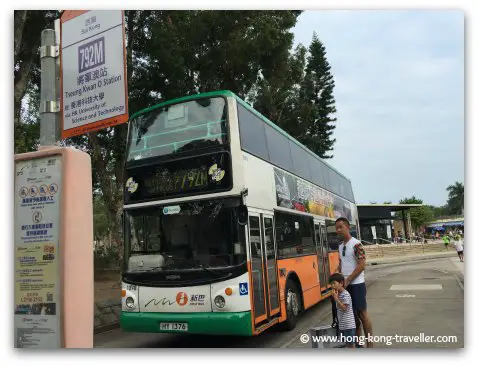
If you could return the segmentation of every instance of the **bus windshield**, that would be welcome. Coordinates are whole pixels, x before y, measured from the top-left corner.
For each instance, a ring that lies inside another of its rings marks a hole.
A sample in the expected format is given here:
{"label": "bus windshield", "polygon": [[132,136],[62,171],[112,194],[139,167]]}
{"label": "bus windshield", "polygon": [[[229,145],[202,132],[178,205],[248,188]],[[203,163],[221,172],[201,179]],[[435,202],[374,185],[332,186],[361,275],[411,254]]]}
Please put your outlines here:
{"label": "bus windshield", "polygon": [[220,145],[227,143],[227,116],[226,99],[222,97],[215,97],[211,98],[204,98],[157,108],[139,115],[131,120],[127,145],[127,162],[148,158],[161,156]]}
{"label": "bus windshield", "polygon": [[178,205],[132,210],[127,213],[127,240],[128,272],[156,271],[167,270],[183,270],[199,268],[224,267],[239,265],[245,262],[245,227],[238,224],[238,200],[216,200],[212,201],[200,201],[185,203]]}

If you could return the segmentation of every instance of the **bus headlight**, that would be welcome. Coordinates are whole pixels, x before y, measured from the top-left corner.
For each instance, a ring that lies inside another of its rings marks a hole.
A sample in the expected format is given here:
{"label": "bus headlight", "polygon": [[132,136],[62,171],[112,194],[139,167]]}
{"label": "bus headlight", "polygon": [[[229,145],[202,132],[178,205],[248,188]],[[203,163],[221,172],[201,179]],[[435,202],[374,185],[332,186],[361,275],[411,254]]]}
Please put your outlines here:
{"label": "bus headlight", "polygon": [[125,303],[127,307],[131,309],[134,308],[135,304],[134,303],[134,299],[132,297],[128,297],[127,299],[126,297]]}
{"label": "bus headlight", "polygon": [[223,296],[219,295],[215,297],[214,302],[216,306],[217,307],[221,309],[224,308],[225,304],[225,300]]}

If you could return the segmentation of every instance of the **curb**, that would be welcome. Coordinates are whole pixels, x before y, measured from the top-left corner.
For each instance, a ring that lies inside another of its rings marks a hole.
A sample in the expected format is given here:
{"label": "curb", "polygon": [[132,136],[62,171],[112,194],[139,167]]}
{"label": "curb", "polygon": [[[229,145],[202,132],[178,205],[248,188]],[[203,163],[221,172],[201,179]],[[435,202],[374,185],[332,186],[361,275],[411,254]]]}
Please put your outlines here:
{"label": "curb", "polygon": [[407,257],[389,258],[382,258],[370,260],[367,266],[376,265],[388,264],[403,263],[419,261],[446,258],[451,257],[457,254],[454,252],[446,252],[444,253],[440,253],[423,255],[410,257],[406,258]]}
{"label": "curb", "polygon": [[99,326],[95,328],[94,329],[94,334],[106,333],[107,332],[116,329],[120,328],[120,323],[118,322],[114,323],[111,323],[113,324]]}

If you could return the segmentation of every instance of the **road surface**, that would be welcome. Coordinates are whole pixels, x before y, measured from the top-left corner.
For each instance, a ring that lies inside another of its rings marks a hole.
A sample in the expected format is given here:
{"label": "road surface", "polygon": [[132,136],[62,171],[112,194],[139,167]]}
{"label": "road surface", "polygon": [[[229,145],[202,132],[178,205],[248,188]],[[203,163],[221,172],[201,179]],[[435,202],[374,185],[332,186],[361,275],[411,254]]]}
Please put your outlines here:
{"label": "road surface", "polygon": [[[464,263],[460,263],[457,256],[442,259],[405,263],[386,264],[368,267],[366,271],[368,309],[372,319],[374,336],[419,336],[423,333],[422,340],[426,336],[452,336],[457,338],[442,343],[436,342],[425,342],[413,343],[382,338],[374,347],[381,348],[464,348]],[[311,348],[311,343],[301,343],[300,337],[312,327],[331,324],[331,307],[328,299],[303,313],[295,329],[288,332],[273,328],[256,337],[245,338],[241,337],[170,334],[125,333],[118,329],[95,335],[94,342],[96,348],[272,348]]]}

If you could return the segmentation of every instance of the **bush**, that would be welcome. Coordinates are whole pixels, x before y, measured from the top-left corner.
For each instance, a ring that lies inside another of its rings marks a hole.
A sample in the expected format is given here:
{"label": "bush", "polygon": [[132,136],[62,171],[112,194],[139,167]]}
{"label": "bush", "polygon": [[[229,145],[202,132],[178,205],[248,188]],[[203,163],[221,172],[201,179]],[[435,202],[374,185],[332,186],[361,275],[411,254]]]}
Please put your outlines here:
{"label": "bush", "polygon": [[102,246],[94,250],[94,266],[95,270],[98,269],[108,270],[109,269],[118,269],[120,266],[120,256],[119,249],[114,246],[106,247]]}

